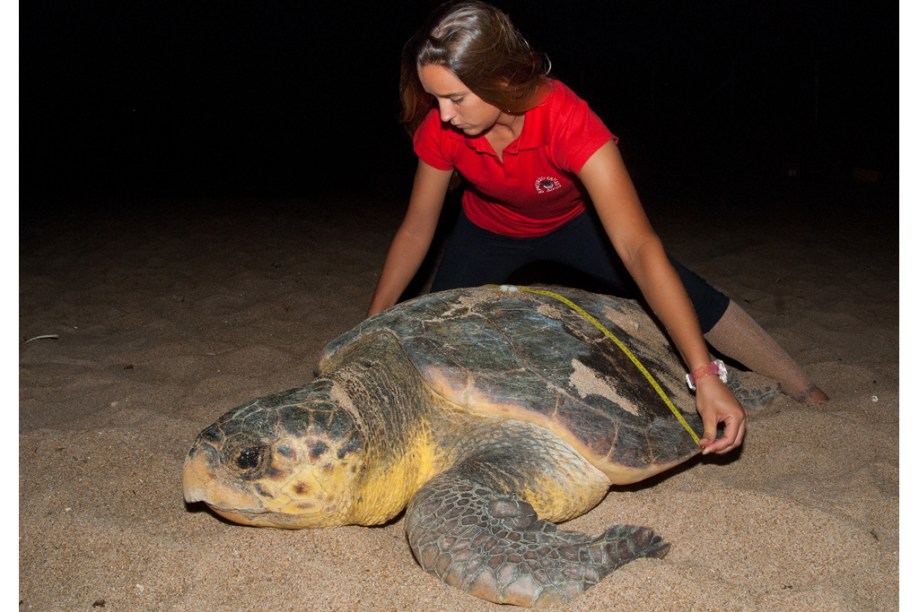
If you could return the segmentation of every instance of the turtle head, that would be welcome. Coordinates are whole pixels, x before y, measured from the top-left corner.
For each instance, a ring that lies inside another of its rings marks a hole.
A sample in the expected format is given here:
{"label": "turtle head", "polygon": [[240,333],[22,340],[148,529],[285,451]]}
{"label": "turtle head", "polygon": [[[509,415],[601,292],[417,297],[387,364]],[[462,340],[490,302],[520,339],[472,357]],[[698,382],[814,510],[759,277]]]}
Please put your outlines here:
{"label": "turtle head", "polygon": [[317,381],[308,386],[261,398],[227,413],[199,434],[186,458],[183,476],[184,493],[187,503],[204,502],[216,513],[231,521],[247,525],[292,528],[337,526],[348,523],[355,496],[355,482],[362,469],[364,443],[353,416],[333,399],[324,381]]}

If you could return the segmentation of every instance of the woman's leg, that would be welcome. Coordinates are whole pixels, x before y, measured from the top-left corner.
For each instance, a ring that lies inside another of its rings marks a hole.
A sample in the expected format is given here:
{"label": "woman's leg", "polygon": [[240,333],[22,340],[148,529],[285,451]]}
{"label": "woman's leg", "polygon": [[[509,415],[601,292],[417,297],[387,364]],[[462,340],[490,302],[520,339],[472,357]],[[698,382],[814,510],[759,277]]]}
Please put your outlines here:
{"label": "woman's leg", "polygon": [[706,340],[717,350],[723,354],[742,363],[749,369],[778,381],[783,392],[800,402],[816,403],[828,400],[827,395],[813,383],[796,362],[737,304],[731,301],[725,313],[705,335]]}

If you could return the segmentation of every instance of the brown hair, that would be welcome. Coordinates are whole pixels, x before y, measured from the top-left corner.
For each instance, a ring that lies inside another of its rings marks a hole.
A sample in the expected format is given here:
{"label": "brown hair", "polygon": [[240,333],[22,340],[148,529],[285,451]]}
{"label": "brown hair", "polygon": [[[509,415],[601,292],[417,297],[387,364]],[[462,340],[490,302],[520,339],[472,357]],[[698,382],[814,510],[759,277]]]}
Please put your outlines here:
{"label": "brown hair", "polygon": [[442,65],[454,74],[481,99],[508,113],[522,113],[537,105],[541,99],[548,72],[544,56],[532,49],[526,40],[513,25],[507,15],[491,5],[476,1],[446,2],[434,12],[426,24],[407,43],[402,51],[400,87],[402,110],[400,121],[410,134],[414,132],[427,114],[436,104],[431,95],[424,91],[417,73],[418,65]]}

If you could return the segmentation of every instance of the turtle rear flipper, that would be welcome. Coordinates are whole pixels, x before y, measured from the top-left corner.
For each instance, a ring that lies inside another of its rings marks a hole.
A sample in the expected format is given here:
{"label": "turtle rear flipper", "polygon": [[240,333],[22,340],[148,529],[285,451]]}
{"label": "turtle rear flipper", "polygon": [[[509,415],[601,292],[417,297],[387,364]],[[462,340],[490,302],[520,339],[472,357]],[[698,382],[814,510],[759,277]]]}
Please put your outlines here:
{"label": "turtle rear flipper", "polygon": [[539,607],[567,602],[598,582],[621,565],[640,557],[663,557],[670,547],[649,528],[626,525],[614,526],[598,537],[558,529],[553,523],[539,519],[531,505],[517,498],[447,472],[433,479],[420,490],[409,507],[406,517],[406,532],[413,552],[422,568],[449,584],[477,597],[497,603]]}
{"label": "turtle rear flipper", "polygon": [[727,385],[741,405],[748,410],[758,410],[769,406],[781,396],[781,387],[777,382],[762,375],[753,372],[730,369]]}
{"label": "turtle rear flipper", "polygon": [[406,512],[405,529],[412,551],[423,569],[471,595],[494,602],[537,607],[569,601],[625,563],[639,557],[663,557],[670,546],[648,528],[618,525],[598,537],[559,529],[547,519],[564,520],[582,514],[598,503],[608,489],[609,480],[561,439],[540,428],[522,422],[504,421],[499,426],[485,425],[468,438],[476,443],[463,451],[463,457],[448,470],[428,481],[415,495]]}

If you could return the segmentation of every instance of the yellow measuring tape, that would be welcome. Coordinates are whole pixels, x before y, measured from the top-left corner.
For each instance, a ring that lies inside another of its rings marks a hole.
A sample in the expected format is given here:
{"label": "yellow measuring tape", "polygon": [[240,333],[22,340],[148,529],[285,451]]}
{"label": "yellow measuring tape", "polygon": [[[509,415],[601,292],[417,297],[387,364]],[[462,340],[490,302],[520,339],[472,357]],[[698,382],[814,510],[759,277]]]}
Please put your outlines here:
{"label": "yellow measuring tape", "polygon": [[644,376],[692,438],[698,446],[700,439],[656,380],[629,348],[610,331],[597,319],[578,305],[562,295],[546,290],[522,286],[500,286],[501,290],[515,290],[550,297],[566,305],[583,317],[617,345]]}

